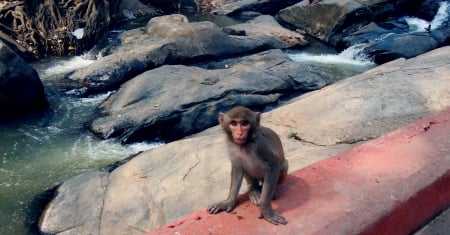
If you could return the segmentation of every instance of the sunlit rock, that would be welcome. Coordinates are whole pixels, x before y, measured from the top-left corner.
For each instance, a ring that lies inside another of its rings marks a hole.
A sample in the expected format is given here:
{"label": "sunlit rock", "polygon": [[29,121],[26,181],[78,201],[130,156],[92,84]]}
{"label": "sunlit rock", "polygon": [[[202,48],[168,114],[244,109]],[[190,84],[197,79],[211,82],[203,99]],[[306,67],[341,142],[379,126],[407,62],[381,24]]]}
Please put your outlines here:
{"label": "sunlit rock", "polygon": [[[271,21],[259,21],[255,23],[253,32],[246,36],[236,36],[227,34],[214,23],[207,21],[190,23],[184,15],[176,14],[152,18],[145,27],[123,32],[119,37],[122,42],[118,45],[114,45],[104,50],[107,53],[85,69],[76,71],[68,77],[68,82],[72,88],[85,88],[86,95],[115,89],[128,80],[147,70],[166,64],[187,63],[193,61],[197,61],[222,58],[229,56],[270,49],[281,49],[303,45],[307,43],[300,34],[285,29]],[[269,33],[265,32],[267,27],[271,29]],[[261,33],[255,33],[258,28]]]}

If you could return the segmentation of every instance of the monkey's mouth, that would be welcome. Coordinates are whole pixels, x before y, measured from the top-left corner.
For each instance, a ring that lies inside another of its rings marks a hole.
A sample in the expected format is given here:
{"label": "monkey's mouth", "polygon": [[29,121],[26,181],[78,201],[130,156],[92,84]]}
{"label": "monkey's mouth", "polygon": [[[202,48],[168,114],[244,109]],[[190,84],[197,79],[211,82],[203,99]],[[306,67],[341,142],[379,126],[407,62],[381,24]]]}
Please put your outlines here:
{"label": "monkey's mouth", "polygon": [[235,143],[238,144],[244,144],[246,140],[246,138],[234,138]]}

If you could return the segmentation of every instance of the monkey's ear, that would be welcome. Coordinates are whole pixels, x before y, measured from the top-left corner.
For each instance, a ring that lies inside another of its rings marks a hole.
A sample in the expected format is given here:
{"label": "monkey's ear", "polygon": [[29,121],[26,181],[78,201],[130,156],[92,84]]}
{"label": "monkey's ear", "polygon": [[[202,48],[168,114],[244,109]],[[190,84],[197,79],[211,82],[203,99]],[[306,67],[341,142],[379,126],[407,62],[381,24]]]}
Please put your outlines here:
{"label": "monkey's ear", "polygon": [[224,121],[224,116],[225,114],[221,112],[220,111],[218,119],[220,124],[221,124],[221,126]]}
{"label": "monkey's ear", "polygon": [[257,126],[260,126],[261,114],[260,112],[255,112]]}

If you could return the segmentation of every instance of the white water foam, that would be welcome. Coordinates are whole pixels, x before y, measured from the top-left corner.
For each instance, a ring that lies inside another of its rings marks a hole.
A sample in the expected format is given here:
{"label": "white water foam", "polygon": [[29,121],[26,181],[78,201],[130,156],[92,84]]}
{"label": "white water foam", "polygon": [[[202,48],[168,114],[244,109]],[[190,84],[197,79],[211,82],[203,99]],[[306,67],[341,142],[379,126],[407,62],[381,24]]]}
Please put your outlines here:
{"label": "white water foam", "polygon": [[293,60],[299,62],[308,62],[328,64],[337,64],[335,65],[344,64],[360,66],[369,66],[374,64],[363,52],[364,44],[356,44],[346,49],[338,54],[323,54],[317,55],[309,53],[289,54],[287,55]]}
{"label": "white water foam", "polygon": [[100,94],[96,95],[92,95],[94,96],[80,98],[81,105],[82,104],[86,104],[95,106],[98,105],[107,98],[109,97],[112,92],[108,92]]}
{"label": "white water foam", "polygon": [[68,73],[85,67],[93,63],[96,60],[87,60],[82,58],[84,57],[80,56],[75,56],[69,59],[58,60],[55,62],[42,72],[41,77],[45,78],[47,77],[51,77]]}
{"label": "white water foam", "polygon": [[156,148],[165,144],[161,142],[156,142],[150,143],[146,142],[142,142],[125,145],[120,145],[116,139],[111,139],[103,140],[99,141],[95,138],[89,135],[83,135],[77,140],[72,147],[71,152],[71,156],[82,156],[83,158],[96,159],[122,159],[128,155],[130,155]]}
{"label": "white water foam", "polygon": [[405,17],[405,19],[409,26],[411,32],[424,32],[428,30],[433,30],[439,28],[448,18],[450,9],[449,5],[450,5],[448,2],[444,1],[445,2],[440,2],[440,6],[437,13],[431,22],[419,18],[413,17]]}

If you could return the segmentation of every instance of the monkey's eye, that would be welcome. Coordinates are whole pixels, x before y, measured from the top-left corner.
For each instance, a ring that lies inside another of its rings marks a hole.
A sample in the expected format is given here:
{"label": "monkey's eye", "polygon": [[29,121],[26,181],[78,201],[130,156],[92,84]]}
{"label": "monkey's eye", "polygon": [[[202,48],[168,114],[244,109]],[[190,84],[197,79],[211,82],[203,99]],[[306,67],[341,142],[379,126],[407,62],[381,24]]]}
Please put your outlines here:
{"label": "monkey's eye", "polygon": [[250,124],[248,120],[243,120],[241,124],[243,126],[249,126]]}
{"label": "monkey's eye", "polygon": [[235,126],[237,126],[237,122],[233,120],[233,121],[230,122],[230,125]]}

